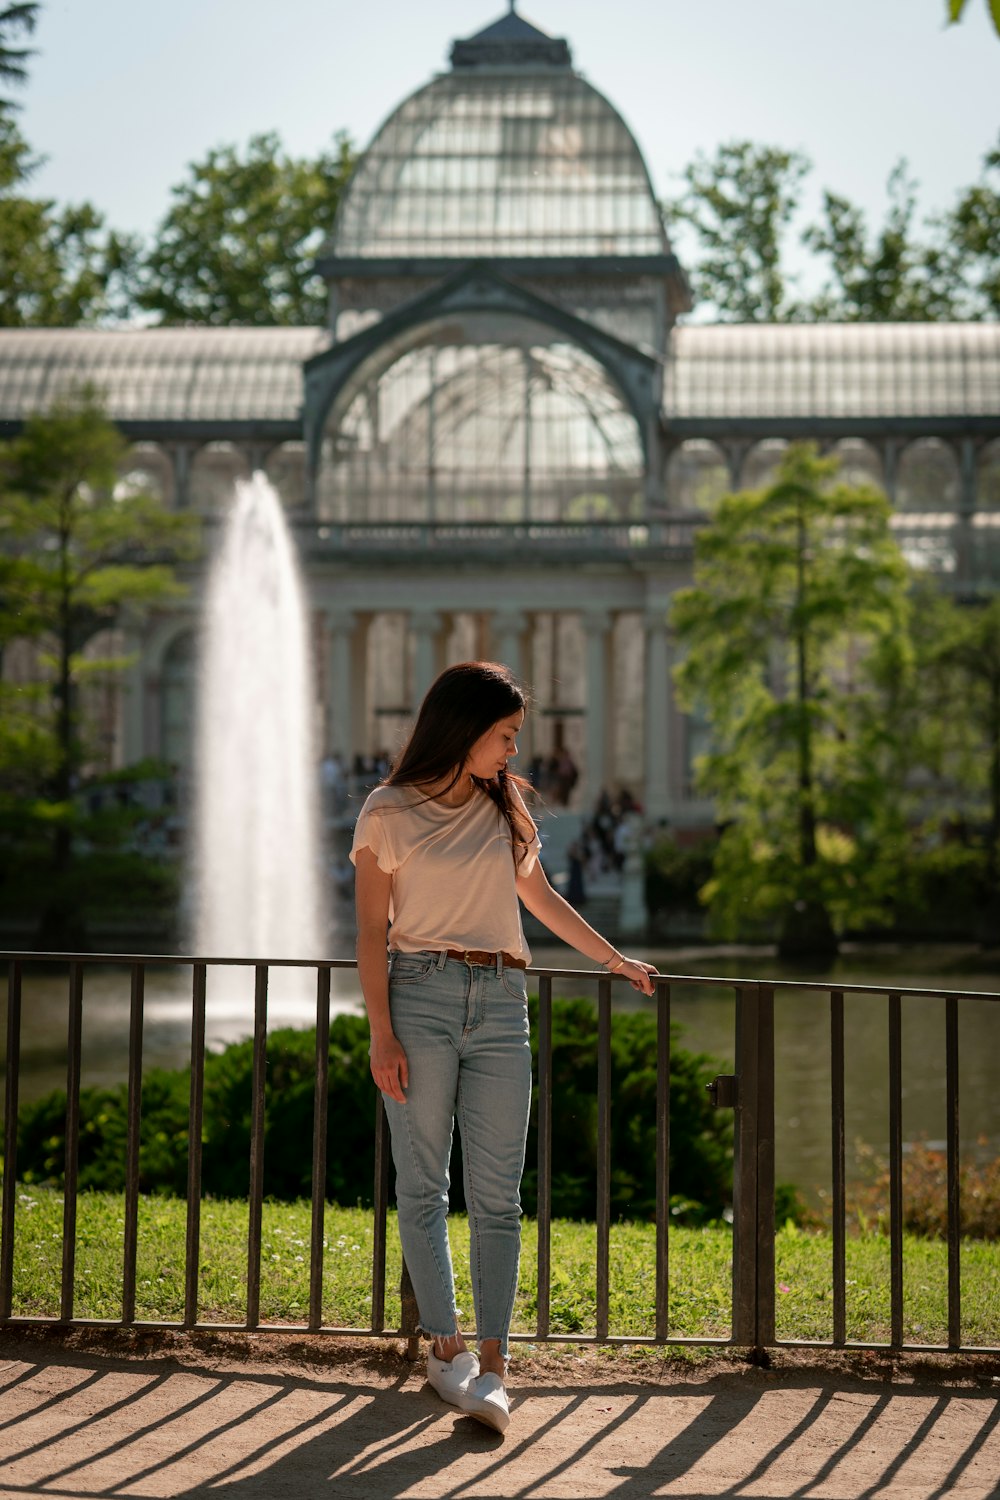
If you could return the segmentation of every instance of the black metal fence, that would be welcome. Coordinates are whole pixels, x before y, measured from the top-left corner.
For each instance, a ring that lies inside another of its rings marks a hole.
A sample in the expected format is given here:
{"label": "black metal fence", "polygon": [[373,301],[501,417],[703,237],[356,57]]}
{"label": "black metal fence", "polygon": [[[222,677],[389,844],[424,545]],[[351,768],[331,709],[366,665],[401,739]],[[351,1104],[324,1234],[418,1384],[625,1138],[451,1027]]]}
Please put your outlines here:
{"label": "black metal fence", "polygon": [[[764,1350],[789,1341],[777,1338],[775,1311],[775,992],[805,990],[829,1006],[832,1340],[808,1341],[825,1347],[965,1351],[1000,1348],[1000,1328],[987,1345],[963,1345],[961,1265],[959,1006],[1000,1003],[999,994],[666,976],[656,983],[656,1115],[655,1332],[641,1337],[610,1333],[613,976],[572,970],[531,969],[538,988],[538,1078],[537,1304],[534,1331],[511,1336],[529,1342],[730,1345]],[[251,960],[7,953],[8,965],[3,1197],[0,1224],[0,1323],[15,1326],[41,1322],[86,1325],[105,1320],[77,1317],[74,1308],[82,1042],[86,971],[94,965],[126,967],[131,975],[121,1317],[111,1326],[292,1332],[408,1337],[415,1348],[416,1308],[404,1266],[400,1327],[386,1327],[386,1235],[390,1153],[384,1111],[376,1108],[374,1210],[371,1319],[366,1327],[333,1327],[323,1322],[323,1288],[331,971],[356,967],[353,960],[279,965],[315,972],[315,1087],[313,1125],[309,1314],[305,1324],[261,1323],[261,1269],[269,962]],[[670,1098],[671,990],[677,985],[726,989],[735,996],[734,1074],[719,1076],[711,1086],[714,1103],[734,1110],[732,1323],[728,1337],[678,1337],[670,1334]],[[245,1323],[227,1324],[199,1320],[202,1136],[205,1081],[207,972],[219,966],[254,969],[253,1064]],[[181,1322],[136,1320],[136,1274],[140,1194],[139,1156],[143,1077],[143,1036],[147,968],[169,964],[190,969],[191,1017],[184,1315]],[[14,1310],[18,1118],[24,972],[58,963],[68,969],[65,1150],[60,1311],[56,1320],[22,1316]],[[550,1308],[552,1273],[553,981],[569,979],[580,993],[596,990],[597,1045],[596,1326],[592,1334],[553,1332]],[[847,1209],[844,1000],[847,994],[863,994],[884,1007],[888,1042],[890,1335],[888,1345],[847,1338]],[[903,1060],[902,1029],[904,1004],[931,995],[943,1006],[947,1181],[947,1345],[904,1340]]]}

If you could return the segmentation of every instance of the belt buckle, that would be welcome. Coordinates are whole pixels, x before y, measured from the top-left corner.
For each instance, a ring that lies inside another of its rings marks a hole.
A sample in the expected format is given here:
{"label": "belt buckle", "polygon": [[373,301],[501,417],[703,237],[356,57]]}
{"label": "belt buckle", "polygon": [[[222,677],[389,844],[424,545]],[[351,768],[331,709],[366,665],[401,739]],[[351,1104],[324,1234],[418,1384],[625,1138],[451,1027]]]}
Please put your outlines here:
{"label": "belt buckle", "polygon": [[474,953],[481,950],[464,950],[463,957],[468,966],[473,967],[480,967],[484,966],[481,961],[477,961],[474,957]]}

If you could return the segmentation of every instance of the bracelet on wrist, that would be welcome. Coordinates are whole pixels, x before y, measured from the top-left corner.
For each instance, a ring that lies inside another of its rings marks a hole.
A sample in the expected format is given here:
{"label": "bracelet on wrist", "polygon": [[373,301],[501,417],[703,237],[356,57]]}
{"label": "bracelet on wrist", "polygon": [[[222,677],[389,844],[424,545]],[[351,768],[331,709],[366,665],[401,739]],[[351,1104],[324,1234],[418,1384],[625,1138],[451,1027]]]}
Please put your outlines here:
{"label": "bracelet on wrist", "polygon": [[613,950],[607,959],[603,962],[603,966],[607,968],[609,973],[616,973],[625,965],[625,959],[617,950]]}

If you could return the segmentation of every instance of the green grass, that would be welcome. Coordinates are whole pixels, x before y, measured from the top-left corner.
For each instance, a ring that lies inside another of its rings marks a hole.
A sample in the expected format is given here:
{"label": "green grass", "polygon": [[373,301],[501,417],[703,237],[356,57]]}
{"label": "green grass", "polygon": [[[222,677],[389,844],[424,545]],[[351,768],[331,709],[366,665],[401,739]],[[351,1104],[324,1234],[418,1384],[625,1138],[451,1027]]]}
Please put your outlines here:
{"label": "green grass", "polygon": [[[724,1225],[702,1229],[672,1228],[670,1239],[670,1333],[689,1338],[728,1336],[731,1311],[731,1233]],[[53,1189],[19,1189],[14,1240],[13,1315],[55,1317],[59,1311],[62,1258],[63,1199]],[[826,1340],[832,1336],[831,1241],[825,1231],[780,1230],[776,1243],[777,1331],[779,1338]],[[121,1194],[86,1192],[78,1198],[74,1299],[75,1317],[120,1318],[125,1203]],[[183,1314],[186,1204],[177,1198],[147,1197],[139,1202],[136,1319],[180,1321]],[[310,1205],[271,1202],[264,1204],[261,1267],[261,1321],[303,1323],[308,1319]],[[246,1317],[246,1249],[248,1214],[246,1203],[208,1200],[202,1204],[199,1317],[204,1322],[241,1323]],[[371,1327],[372,1212],[328,1207],[325,1224],[323,1319],[328,1326]],[[652,1225],[623,1223],[612,1227],[610,1259],[610,1333],[623,1336],[652,1335],[655,1329],[655,1233]],[[550,1325],[553,1334],[593,1334],[596,1320],[595,1226],[558,1220],[553,1226]],[[908,1236],[904,1243],[904,1338],[913,1344],[947,1342],[947,1268],[944,1242]],[[886,1236],[873,1233],[847,1240],[848,1338],[861,1341],[889,1340],[889,1244]],[[1000,1245],[971,1239],[962,1245],[963,1343],[995,1346],[1000,1330],[996,1288],[1000,1283]],[[520,1284],[513,1326],[515,1332],[534,1333],[537,1302],[537,1227],[526,1220]],[[463,1215],[451,1220],[458,1300],[464,1327],[475,1325],[468,1267],[468,1225]],[[390,1222],[386,1287],[398,1287],[400,1258],[394,1222]],[[386,1299],[386,1326],[399,1326],[399,1296],[391,1290]]]}

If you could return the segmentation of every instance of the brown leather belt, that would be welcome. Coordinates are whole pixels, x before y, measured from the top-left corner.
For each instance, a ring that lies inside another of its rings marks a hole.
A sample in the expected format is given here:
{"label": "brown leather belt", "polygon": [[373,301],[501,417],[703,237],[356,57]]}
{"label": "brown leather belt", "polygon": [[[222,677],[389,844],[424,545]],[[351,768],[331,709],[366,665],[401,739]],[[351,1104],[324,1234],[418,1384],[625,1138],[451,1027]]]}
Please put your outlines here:
{"label": "brown leather belt", "polygon": [[[482,950],[447,950],[447,956],[452,959],[462,961],[472,966],[485,966],[496,967],[498,953]],[[511,967],[526,970],[527,964],[525,960],[518,958],[504,952],[499,955],[503,967]]]}

